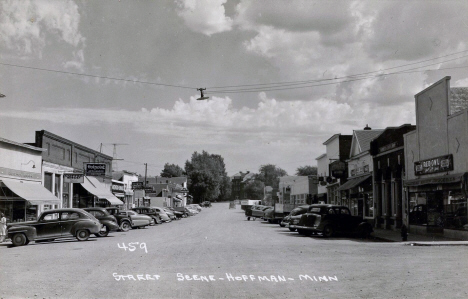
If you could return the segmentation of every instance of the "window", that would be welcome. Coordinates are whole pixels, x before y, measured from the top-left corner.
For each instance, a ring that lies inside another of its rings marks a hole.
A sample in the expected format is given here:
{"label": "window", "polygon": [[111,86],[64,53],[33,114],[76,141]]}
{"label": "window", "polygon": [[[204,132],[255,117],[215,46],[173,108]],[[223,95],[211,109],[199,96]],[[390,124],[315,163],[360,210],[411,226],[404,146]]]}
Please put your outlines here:
{"label": "window", "polygon": [[49,213],[45,215],[44,216],[42,219],[44,221],[54,221],[59,219],[59,213]]}
{"label": "window", "polygon": [[52,185],[52,177],[53,175],[54,174],[45,172],[44,175],[44,187],[51,192],[53,192]]}
{"label": "window", "polygon": [[80,218],[80,215],[78,213],[74,212],[63,212],[61,216],[61,220],[76,220]]}
{"label": "window", "polygon": [[54,195],[59,198],[61,197],[61,192],[60,188],[61,184],[61,175],[57,174],[55,174],[55,178],[54,189],[55,190]]}

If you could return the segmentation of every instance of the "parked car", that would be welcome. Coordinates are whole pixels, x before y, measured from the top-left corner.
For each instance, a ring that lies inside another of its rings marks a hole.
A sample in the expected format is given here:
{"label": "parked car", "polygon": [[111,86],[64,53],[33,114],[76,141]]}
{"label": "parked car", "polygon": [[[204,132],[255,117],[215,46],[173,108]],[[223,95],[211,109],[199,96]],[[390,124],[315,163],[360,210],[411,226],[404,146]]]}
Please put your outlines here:
{"label": "parked car", "polygon": [[115,217],[119,226],[121,231],[126,232],[131,229],[132,225],[132,222],[130,218],[125,214],[119,214],[119,213],[121,210],[119,208],[115,207],[108,207],[106,208],[105,208],[111,215]]}
{"label": "parked car", "polygon": [[11,239],[14,246],[19,246],[26,245],[31,241],[51,241],[57,239],[71,236],[75,237],[80,241],[84,241],[88,239],[91,234],[98,234],[104,226],[92,215],[81,209],[56,209],[46,211],[41,214],[37,221],[20,222],[9,224],[8,233],[8,237]]}
{"label": "parked car", "polygon": [[330,237],[338,233],[343,233],[357,235],[366,238],[373,232],[373,228],[369,223],[365,222],[361,216],[352,216],[349,208],[345,206],[326,204],[315,204],[310,206],[308,212],[302,215],[298,224],[290,224],[290,228],[297,228],[298,233],[307,235],[319,233],[326,237]]}
{"label": "parked car", "polygon": [[106,209],[97,207],[94,207],[90,208],[85,208],[83,209],[92,215],[102,223],[106,230],[102,230],[96,234],[94,234],[98,237],[104,237],[108,235],[110,231],[116,231],[120,228],[115,217],[111,215],[110,214]]}
{"label": "parked car", "polygon": [[268,206],[258,205],[259,206],[254,206],[251,210],[251,216],[255,218],[263,218],[264,216],[264,211],[271,207]]}
{"label": "parked car", "polygon": [[198,214],[199,212],[198,210],[191,206],[186,206],[186,210],[187,209],[194,215]]}
{"label": "parked car", "polygon": [[195,209],[199,212],[203,211],[202,210],[202,207],[200,205],[196,204],[189,204],[191,205],[187,205],[193,207]]}
{"label": "parked car", "polygon": [[159,207],[150,207],[153,209],[157,212],[163,222],[171,222],[171,219],[164,210],[163,208]]}
{"label": "parked car", "polygon": [[164,209],[167,209],[173,212],[173,213],[178,219],[183,218],[185,218],[187,216],[184,211],[177,210],[171,207],[168,207]]}
{"label": "parked car", "polygon": [[175,220],[180,219],[176,216],[175,216],[174,212],[168,208],[163,208],[164,212],[168,215],[171,220]]}
{"label": "parked car", "polygon": [[285,217],[280,224],[280,226],[289,228],[290,231],[296,231],[296,228],[289,226],[292,224],[294,225],[298,223],[300,219],[303,214],[307,213],[308,209],[309,209],[310,205],[303,205],[297,207],[292,210],[291,210],[290,214]]}
{"label": "parked car", "polygon": [[191,216],[192,216],[196,215],[196,211],[192,210],[194,209],[190,209],[186,207],[184,209],[186,215]]}
{"label": "parked car", "polygon": [[131,222],[131,227],[134,228],[143,228],[150,225],[155,220],[149,216],[141,214],[138,214],[137,212],[130,210],[122,210],[118,212],[118,215],[125,216],[129,218]]}
{"label": "parked car", "polygon": [[212,207],[211,201],[205,201],[201,203],[201,206],[207,208],[208,207]]}
{"label": "parked car", "polygon": [[162,218],[159,214],[154,208],[146,207],[137,207],[131,209],[139,214],[141,214],[146,215],[152,218],[152,223],[151,221],[150,226],[157,225],[155,224],[160,224],[163,222]]}
{"label": "parked car", "polygon": [[264,214],[263,219],[269,222],[270,223],[277,223],[277,219],[275,219],[274,214],[274,207],[271,206],[264,210]]}

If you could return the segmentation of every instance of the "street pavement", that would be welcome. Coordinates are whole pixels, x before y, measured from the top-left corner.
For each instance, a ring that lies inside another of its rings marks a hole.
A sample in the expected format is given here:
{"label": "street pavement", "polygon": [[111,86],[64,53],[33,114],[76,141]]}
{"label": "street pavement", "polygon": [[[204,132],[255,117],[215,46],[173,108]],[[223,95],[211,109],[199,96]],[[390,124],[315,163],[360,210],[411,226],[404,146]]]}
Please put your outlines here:
{"label": "street pavement", "polygon": [[134,230],[124,233],[116,232],[105,238],[92,238],[82,243],[73,238],[46,243],[31,243],[27,246],[13,247],[8,243],[0,244],[0,298],[7,298],[423,298],[427,297],[468,298],[468,286],[466,282],[468,271],[468,252],[466,246],[411,246],[407,243],[382,241],[378,239],[361,240],[346,237],[324,238],[320,236],[306,237],[261,220],[247,221],[241,209],[229,209],[228,203],[218,203],[192,217],[143,229]]}

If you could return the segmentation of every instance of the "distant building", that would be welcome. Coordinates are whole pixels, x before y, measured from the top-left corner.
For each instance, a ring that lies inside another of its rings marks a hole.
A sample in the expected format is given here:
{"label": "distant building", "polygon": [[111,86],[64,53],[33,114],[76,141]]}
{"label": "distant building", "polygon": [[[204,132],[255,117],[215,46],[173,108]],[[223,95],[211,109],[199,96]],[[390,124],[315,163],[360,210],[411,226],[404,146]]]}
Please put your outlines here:
{"label": "distant building", "polygon": [[244,188],[247,183],[254,179],[255,175],[254,173],[251,173],[248,171],[244,173],[242,172],[237,173],[231,177],[232,186],[231,193],[231,199],[234,200],[239,200],[246,199],[246,195],[244,191]]}

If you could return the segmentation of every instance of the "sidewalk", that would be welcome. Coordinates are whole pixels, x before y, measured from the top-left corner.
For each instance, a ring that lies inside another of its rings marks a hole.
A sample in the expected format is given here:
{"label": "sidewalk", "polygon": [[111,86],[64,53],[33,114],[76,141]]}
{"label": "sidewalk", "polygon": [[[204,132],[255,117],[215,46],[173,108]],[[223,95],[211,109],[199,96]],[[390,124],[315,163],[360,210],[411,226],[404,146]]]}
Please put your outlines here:
{"label": "sidewalk", "polygon": [[381,241],[390,242],[399,242],[406,245],[417,246],[468,246],[468,241],[464,241],[456,239],[449,238],[435,234],[429,234],[425,235],[419,234],[409,234],[406,241],[403,242],[399,231],[388,230],[376,228],[374,228],[374,232],[372,233],[371,238]]}

